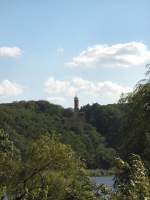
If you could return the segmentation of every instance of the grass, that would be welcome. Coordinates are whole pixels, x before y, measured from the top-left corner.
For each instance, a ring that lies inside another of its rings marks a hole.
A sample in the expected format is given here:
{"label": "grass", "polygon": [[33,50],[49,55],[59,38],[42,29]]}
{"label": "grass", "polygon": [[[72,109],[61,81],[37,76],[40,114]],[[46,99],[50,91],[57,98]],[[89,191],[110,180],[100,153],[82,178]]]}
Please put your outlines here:
{"label": "grass", "polygon": [[106,170],[104,169],[87,169],[86,171],[86,175],[89,176],[97,177],[98,176],[111,176],[115,174],[115,169],[113,168],[111,169]]}

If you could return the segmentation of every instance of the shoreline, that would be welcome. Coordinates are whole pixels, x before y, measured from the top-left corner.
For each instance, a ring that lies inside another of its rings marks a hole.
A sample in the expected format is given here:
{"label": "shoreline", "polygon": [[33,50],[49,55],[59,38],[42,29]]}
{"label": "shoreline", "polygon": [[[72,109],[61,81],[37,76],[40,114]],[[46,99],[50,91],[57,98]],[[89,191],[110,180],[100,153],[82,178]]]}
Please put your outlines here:
{"label": "shoreline", "polygon": [[115,173],[115,169],[113,168],[111,169],[106,170],[104,169],[86,169],[85,172],[87,176],[91,177],[106,176],[114,176]]}

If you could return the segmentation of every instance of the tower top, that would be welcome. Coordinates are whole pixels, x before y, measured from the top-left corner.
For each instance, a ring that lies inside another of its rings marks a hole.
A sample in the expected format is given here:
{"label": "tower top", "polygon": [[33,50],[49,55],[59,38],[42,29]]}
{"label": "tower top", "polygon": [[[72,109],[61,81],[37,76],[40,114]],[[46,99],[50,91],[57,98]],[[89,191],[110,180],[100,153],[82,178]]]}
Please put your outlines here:
{"label": "tower top", "polygon": [[79,109],[79,100],[77,96],[75,96],[74,99],[74,111],[78,111]]}

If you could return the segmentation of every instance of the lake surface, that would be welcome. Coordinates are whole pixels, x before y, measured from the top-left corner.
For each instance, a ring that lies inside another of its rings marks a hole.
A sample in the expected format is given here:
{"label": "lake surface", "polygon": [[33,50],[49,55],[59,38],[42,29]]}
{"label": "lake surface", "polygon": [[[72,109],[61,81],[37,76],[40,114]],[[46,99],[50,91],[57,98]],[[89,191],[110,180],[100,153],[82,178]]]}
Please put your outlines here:
{"label": "lake surface", "polygon": [[114,176],[101,176],[99,177],[92,177],[92,181],[95,181],[96,184],[104,184],[110,187],[113,187],[114,179],[113,181]]}

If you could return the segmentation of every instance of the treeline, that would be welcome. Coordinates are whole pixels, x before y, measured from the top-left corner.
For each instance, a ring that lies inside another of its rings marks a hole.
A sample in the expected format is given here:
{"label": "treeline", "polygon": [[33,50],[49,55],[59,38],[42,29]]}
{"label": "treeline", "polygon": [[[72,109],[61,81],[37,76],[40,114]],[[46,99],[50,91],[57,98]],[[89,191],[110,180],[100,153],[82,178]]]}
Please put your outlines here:
{"label": "treeline", "polygon": [[120,138],[122,130],[122,128],[126,122],[126,112],[127,104],[119,104],[101,105],[97,103],[96,103],[92,105],[86,105],[81,108],[81,112],[83,112],[85,117],[86,122],[90,124],[95,127],[97,131],[103,135],[106,139],[107,145],[112,147],[116,149],[119,151],[120,142]]}
{"label": "treeline", "polygon": [[113,167],[113,158],[116,153],[113,148],[109,148],[105,140],[105,137],[98,132],[95,127],[85,121],[84,113],[76,113],[71,109],[64,109],[63,107],[51,104],[45,101],[30,101],[26,102],[24,101],[7,104],[0,104],[0,128],[4,129],[9,135],[14,144],[19,151],[24,155],[27,144],[33,141],[41,135],[46,133],[50,135],[51,138],[56,138],[62,143],[71,145],[72,149],[78,154],[82,161],[86,164],[88,168],[100,168],[107,169]]}

